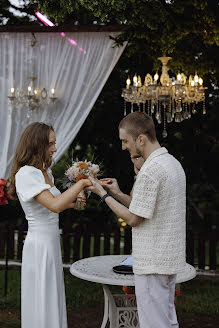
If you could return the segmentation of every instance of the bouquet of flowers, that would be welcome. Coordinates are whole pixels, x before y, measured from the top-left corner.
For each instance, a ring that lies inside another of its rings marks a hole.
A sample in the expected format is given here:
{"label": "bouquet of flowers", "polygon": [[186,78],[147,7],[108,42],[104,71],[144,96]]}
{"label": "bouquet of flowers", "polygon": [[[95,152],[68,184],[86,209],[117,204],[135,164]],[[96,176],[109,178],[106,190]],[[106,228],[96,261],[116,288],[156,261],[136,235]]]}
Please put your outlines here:
{"label": "bouquet of flowers", "polygon": [[[90,176],[94,178],[96,178],[100,171],[100,166],[89,161],[85,160],[86,161],[73,161],[71,166],[66,170],[65,175],[68,181],[64,186],[69,187],[75,183],[82,179],[86,179]],[[75,209],[79,210],[83,210],[84,209],[86,205],[85,201],[86,199],[84,191],[81,191],[77,198],[76,203]]]}
{"label": "bouquet of flowers", "polygon": [[8,192],[7,189],[8,181],[4,179],[0,179],[0,205],[6,205],[11,198],[11,197]]}

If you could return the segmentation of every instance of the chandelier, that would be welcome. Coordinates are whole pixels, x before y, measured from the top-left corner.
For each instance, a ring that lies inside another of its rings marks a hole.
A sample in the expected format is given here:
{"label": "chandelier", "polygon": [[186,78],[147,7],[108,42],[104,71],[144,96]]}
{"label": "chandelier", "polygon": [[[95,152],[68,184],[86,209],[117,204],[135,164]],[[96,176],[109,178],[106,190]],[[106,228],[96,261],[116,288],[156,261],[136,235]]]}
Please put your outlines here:
{"label": "chandelier", "polygon": [[[16,88],[14,84],[10,89],[10,93],[8,96],[10,107],[10,114],[12,109],[21,107],[23,108],[27,108],[27,118],[30,118],[32,111],[38,109],[43,106],[54,105],[57,99],[55,95],[55,88],[52,88],[49,93],[45,87],[41,88],[37,88],[36,85],[37,78],[33,72],[34,68],[34,58],[32,58],[32,75],[26,79],[29,81],[26,88],[20,88],[22,89]],[[33,39],[29,40],[32,48],[32,57],[34,57],[33,53],[33,49],[37,42],[35,37],[33,34]]]}
{"label": "chandelier", "polygon": [[122,89],[122,96],[125,100],[124,107],[124,115],[128,114],[127,113],[126,103],[131,103],[131,113],[134,109],[135,104],[140,112],[142,110],[149,115],[153,114],[159,124],[163,123],[163,131],[162,136],[167,138],[167,123],[174,121],[179,123],[186,119],[188,119],[197,112],[197,107],[198,103],[202,103],[202,113],[206,115],[205,100],[205,91],[206,87],[203,87],[203,79],[196,74],[194,76],[190,75],[188,81],[184,73],[178,73],[175,79],[169,77],[167,64],[171,57],[160,57],[158,58],[162,63],[162,73],[159,81],[159,76],[157,71],[153,78],[150,74],[146,74],[143,86],[142,84],[140,76],[135,74],[133,78],[133,85],[131,85],[131,81],[129,77],[126,81],[126,88]]}

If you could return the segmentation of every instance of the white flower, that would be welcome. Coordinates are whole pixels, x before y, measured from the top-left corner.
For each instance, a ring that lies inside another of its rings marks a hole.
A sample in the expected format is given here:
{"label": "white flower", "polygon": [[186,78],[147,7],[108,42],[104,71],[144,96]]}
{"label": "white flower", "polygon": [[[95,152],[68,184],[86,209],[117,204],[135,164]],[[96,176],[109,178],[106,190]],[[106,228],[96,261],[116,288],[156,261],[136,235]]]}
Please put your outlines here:
{"label": "white flower", "polygon": [[95,164],[91,164],[91,167],[89,167],[90,173],[95,176],[96,176],[99,171],[100,171],[99,166],[100,165]]}
{"label": "white flower", "polygon": [[78,176],[80,171],[79,168],[78,168],[73,165],[73,166],[68,169],[65,174],[68,178],[70,181],[75,181],[76,177]]}

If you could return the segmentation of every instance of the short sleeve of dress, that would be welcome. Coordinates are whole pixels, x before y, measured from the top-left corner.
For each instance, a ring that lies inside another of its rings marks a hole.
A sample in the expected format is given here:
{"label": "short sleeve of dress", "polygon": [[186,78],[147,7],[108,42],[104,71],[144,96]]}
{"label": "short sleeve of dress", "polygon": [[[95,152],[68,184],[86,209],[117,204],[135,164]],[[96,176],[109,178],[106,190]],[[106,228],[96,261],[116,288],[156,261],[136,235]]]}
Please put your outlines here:
{"label": "short sleeve of dress", "polygon": [[45,183],[44,177],[41,171],[41,170],[38,169],[32,166],[25,166],[21,168],[20,169],[15,176],[15,181],[16,191],[22,201],[26,202],[31,200],[37,195],[41,193],[42,191],[50,189],[51,187],[50,185]]}
{"label": "short sleeve of dress", "polygon": [[154,211],[156,203],[158,193],[159,183],[149,176],[145,174],[141,174],[141,176],[137,176],[137,179],[134,188],[131,202],[129,208],[130,212],[134,214],[147,219],[151,219],[153,216]]}

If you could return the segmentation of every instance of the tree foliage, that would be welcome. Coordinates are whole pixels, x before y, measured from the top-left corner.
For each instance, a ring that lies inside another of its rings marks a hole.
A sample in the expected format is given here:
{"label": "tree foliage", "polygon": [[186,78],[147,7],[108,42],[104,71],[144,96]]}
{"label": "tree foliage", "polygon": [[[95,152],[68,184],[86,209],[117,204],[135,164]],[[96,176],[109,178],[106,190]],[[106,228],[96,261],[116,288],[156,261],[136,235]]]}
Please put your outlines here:
{"label": "tree foliage", "polygon": [[187,73],[195,69],[199,69],[203,74],[218,71],[215,51],[219,43],[219,27],[217,21],[219,14],[219,9],[218,2],[214,0],[176,0],[172,1],[158,0],[101,0],[97,1],[89,0],[38,0],[39,8],[55,19],[58,24],[69,22],[74,23],[76,20],[80,25],[89,24],[96,19],[97,23],[110,24],[122,24],[127,26],[127,29],[115,40],[119,43],[127,39],[132,46],[129,49],[130,56],[138,52],[142,54],[146,53],[154,59],[154,70],[159,65],[155,60],[158,56],[165,55],[174,57],[174,61],[170,62],[170,67],[175,70],[180,69]]}
{"label": "tree foliage", "polygon": [[1,0],[0,19],[0,25],[24,25],[33,24],[34,14],[34,12],[36,8],[36,4],[32,3],[28,0],[19,1],[17,6],[8,0]]}

